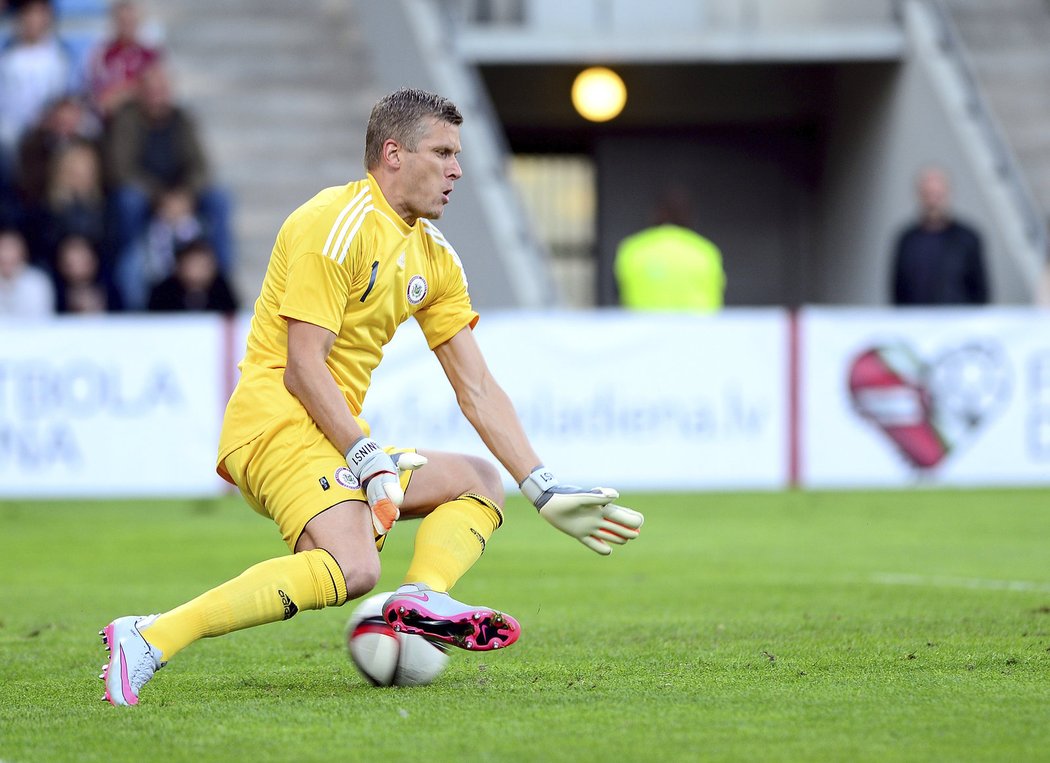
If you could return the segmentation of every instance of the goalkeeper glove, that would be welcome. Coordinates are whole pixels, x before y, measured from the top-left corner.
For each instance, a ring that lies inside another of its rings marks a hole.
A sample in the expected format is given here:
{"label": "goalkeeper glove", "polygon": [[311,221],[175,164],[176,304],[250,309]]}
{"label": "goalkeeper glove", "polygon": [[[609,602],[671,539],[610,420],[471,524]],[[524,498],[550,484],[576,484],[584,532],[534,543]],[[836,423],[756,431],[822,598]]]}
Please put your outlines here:
{"label": "goalkeeper glove", "polygon": [[619,495],[617,491],[609,488],[595,488],[591,490],[584,490],[578,487],[560,484],[551,472],[540,466],[528,475],[518,487],[533,504],[544,519],[561,531],[575,538],[592,550],[602,555],[609,555],[612,550],[609,544],[623,545],[629,540],[637,537],[644,518],[641,513],[612,503]]}
{"label": "goalkeeper glove", "polygon": [[355,442],[345,455],[348,466],[366,494],[367,501],[372,514],[372,520],[376,537],[385,535],[400,515],[399,507],[405,498],[400,484],[399,471],[413,470],[426,464],[426,458],[416,453],[401,453],[392,458],[372,438],[362,437]]}

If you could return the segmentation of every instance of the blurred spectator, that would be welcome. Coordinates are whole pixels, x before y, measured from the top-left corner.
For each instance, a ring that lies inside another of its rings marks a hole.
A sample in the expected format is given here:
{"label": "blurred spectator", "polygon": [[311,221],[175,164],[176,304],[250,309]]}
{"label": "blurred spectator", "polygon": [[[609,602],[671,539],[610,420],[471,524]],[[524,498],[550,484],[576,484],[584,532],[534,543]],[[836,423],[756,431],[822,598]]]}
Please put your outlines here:
{"label": "blurred spectator", "polygon": [[626,238],[619,244],[614,262],[614,271],[623,307],[639,310],[711,312],[721,309],[724,300],[725,280],[721,252],[713,243],[690,228],[689,196],[683,189],[675,188],[666,192],[656,208],[653,225]]}
{"label": "blurred spectator", "polygon": [[178,247],[175,256],[176,260],[174,273],[152,289],[149,300],[149,310],[154,311],[209,311],[231,313],[237,310],[237,302],[228,283],[219,270],[213,249],[207,240],[199,238]]}
{"label": "blurred spectator", "polygon": [[46,197],[55,156],[71,143],[90,142],[98,152],[97,142],[100,136],[99,123],[76,95],[66,95],[56,99],[47,106],[41,120],[26,132],[20,142],[18,160],[17,184],[21,203],[28,208],[42,205]]}
{"label": "blurred spectator", "polygon": [[0,230],[0,316],[11,316],[31,318],[43,317],[52,314],[55,308],[54,290],[51,281],[44,271],[29,264],[27,247],[21,234],[15,229]]}
{"label": "blurred spectator", "polygon": [[899,306],[983,304],[989,302],[989,291],[980,236],[974,229],[953,217],[950,207],[950,181],[945,169],[931,166],[923,169],[918,176],[916,187],[920,217],[900,234],[895,248],[892,279],[892,302]]}
{"label": "blurred spectator", "polygon": [[117,311],[121,308],[119,294],[103,277],[100,258],[89,240],[80,236],[70,236],[59,242],[55,257],[54,273],[56,308],[58,313],[99,313]]}
{"label": "blurred spectator", "polygon": [[224,193],[211,185],[202,145],[195,124],[188,113],[173,101],[169,77],[162,62],[154,62],[141,73],[136,97],[117,110],[106,130],[106,160],[115,214],[118,267],[124,267],[123,260],[135,256],[135,249],[145,235],[155,211],[165,207],[167,196],[178,193],[193,199],[194,210],[201,221],[222,270],[228,273],[232,258],[229,225],[228,201]]}
{"label": "blurred spectator", "polygon": [[98,114],[106,119],[135,95],[138,79],[143,71],[158,60],[161,54],[159,49],[144,42],[140,30],[141,18],[139,4],[133,0],[115,0],[110,9],[112,30],[110,36],[95,49],[90,57],[86,79],[88,92],[93,106]]}
{"label": "blurred spectator", "polygon": [[95,146],[88,141],[78,140],[64,146],[53,158],[45,199],[27,214],[27,237],[33,259],[39,262],[54,262],[59,242],[70,236],[84,237],[103,260],[108,272],[110,261],[107,234],[107,206],[102,184],[101,161]]}
{"label": "blurred spectator", "polygon": [[161,200],[147,232],[145,247],[147,254],[148,269],[147,273],[150,280],[156,282],[171,274],[174,268],[174,253],[180,246],[203,235],[202,224],[195,214],[193,199],[187,193],[173,192],[165,195]]}
{"label": "blurred spectator", "polygon": [[163,195],[149,224],[145,237],[140,241],[122,258],[118,273],[118,280],[128,306],[133,309],[146,308],[151,288],[171,275],[175,268],[175,251],[184,244],[202,236],[202,224],[195,214],[193,199],[186,193],[175,191]]}
{"label": "blurred spectator", "polygon": [[23,0],[17,5],[15,13],[14,35],[0,51],[0,153],[10,178],[18,143],[25,131],[40,119],[47,104],[57,97],[76,89],[76,73],[71,50],[55,33],[53,11],[49,0]]}

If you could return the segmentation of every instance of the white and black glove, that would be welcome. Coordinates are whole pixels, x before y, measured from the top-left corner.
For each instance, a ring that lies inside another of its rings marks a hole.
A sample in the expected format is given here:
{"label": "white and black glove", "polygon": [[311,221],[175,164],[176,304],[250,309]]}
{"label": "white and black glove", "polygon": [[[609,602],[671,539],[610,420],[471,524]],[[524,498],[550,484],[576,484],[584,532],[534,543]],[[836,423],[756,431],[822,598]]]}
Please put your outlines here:
{"label": "white and black glove", "polygon": [[399,508],[405,498],[400,483],[399,471],[414,470],[426,464],[426,458],[416,453],[398,453],[392,458],[372,438],[362,437],[355,441],[345,456],[349,468],[365,492],[372,515],[374,530],[377,537],[384,535],[388,532],[400,515]]}
{"label": "white and black glove", "polygon": [[541,466],[536,468],[519,485],[520,490],[535,506],[542,517],[559,530],[575,538],[592,550],[602,555],[608,555],[613,550],[609,544],[622,545],[639,535],[639,530],[644,520],[642,513],[611,503],[620,496],[617,491],[609,488],[596,488],[588,490],[573,486],[560,484],[550,471]]}

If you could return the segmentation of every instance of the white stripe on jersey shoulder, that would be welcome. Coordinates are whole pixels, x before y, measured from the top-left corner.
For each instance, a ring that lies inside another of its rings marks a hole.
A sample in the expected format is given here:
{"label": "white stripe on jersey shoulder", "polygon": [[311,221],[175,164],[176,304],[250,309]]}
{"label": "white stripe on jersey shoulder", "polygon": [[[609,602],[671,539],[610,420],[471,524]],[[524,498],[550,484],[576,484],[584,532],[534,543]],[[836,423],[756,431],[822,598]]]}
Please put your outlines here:
{"label": "white stripe on jersey shoulder", "polygon": [[429,219],[421,218],[426,233],[440,246],[448,251],[453,261],[459,267],[465,288],[468,284],[462,261],[456,251],[439,230]]}
{"label": "white stripe on jersey shoulder", "polygon": [[370,189],[367,185],[346,204],[337,217],[330,230],[322,251],[323,256],[335,259],[342,248],[348,230],[352,226],[355,234],[365,214],[372,209],[372,199]]}
{"label": "white stripe on jersey shoulder", "polygon": [[432,221],[426,218],[420,218],[425,230],[438,244],[452,252],[454,252],[454,250],[442,233]]}
{"label": "white stripe on jersey shoulder", "polygon": [[335,249],[339,254],[336,262],[341,265],[345,260],[350,249],[350,246],[360,227],[367,217],[367,214],[373,210],[373,205],[369,204],[362,208],[360,213],[356,218],[356,222],[351,230],[344,246],[340,240],[339,248]]}

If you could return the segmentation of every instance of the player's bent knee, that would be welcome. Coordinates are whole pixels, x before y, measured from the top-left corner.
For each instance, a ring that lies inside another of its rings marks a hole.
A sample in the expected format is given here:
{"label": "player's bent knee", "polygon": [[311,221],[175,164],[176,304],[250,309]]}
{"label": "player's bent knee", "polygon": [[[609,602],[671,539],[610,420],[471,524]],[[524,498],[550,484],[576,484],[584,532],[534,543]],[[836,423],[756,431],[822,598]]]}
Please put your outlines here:
{"label": "player's bent knee", "polygon": [[379,581],[380,573],[380,565],[377,557],[376,559],[366,561],[360,560],[356,563],[352,563],[342,567],[347,591],[348,600],[353,600],[373,590]]}
{"label": "player's bent knee", "polygon": [[489,461],[479,457],[469,456],[472,467],[477,476],[479,484],[470,492],[476,492],[486,496],[499,505],[503,504],[505,497],[502,481],[498,469]]}
{"label": "player's bent knee", "polygon": [[332,549],[332,543],[327,549],[338,566],[338,570],[335,574],[341,573],[346,590],[346,600],[352,600],[372,590],[378,582],[380,576],[381,566],[375,547],[371,544],[362,551],[351,546]]}

